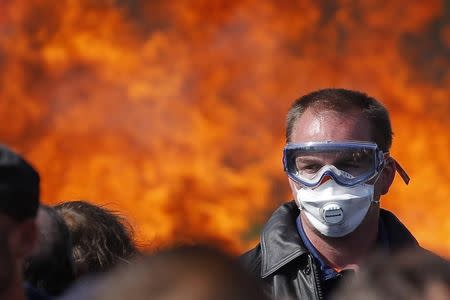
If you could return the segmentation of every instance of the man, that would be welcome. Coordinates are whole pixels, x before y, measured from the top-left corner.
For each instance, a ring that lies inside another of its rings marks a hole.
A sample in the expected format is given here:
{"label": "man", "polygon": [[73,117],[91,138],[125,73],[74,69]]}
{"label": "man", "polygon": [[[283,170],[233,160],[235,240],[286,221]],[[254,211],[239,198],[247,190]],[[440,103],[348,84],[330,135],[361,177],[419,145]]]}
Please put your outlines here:
{"label": "man", "polygon": [[39,228],[39,233],[38,242],[31,255],[25,260],[24,269],[24,276],[26,281],[35,287],[45,291],[48,295],[57,296],[61,295],[75,280],[74,265],[72,257],[72,244],[69,229],[64,220],[53,208],[45,205],[41,205],[38,211],[36,221]]}
{"label": "man", "polygon": [[29,164],[16,154],[12,152],[4,146],[0,145],[0,299],[16,300],[33,299],[45,299],[37,292],[30,287],[25,289],[23,283],[22,269],[24,260],[32,251],[37,239],[37,227],[35,221],[36,214],[39,206],[39,175]]}
{"label": "man", "polygon": [[275,298],[304,299],[327,299],[343,277],[351,276],[370,254],[378,250],[391,253],[404,247],[417,247],[416,240],[394,215],[380,208],[380,196],[388,192],[397,170],[407,184],[409,179],[396,161],[390,156],[389,151],[392,141],[392,132],[388,112],[378,101],[362,93],[343,89],[325,89],[308,94],[294,102],[287,115],[286,132],[287,145],[284,150],[284,166],[295,201],[282,205],[271,217],[262,231],[260,245],[243,255],[242,262],[256,275],[264,280],[268,292]]}

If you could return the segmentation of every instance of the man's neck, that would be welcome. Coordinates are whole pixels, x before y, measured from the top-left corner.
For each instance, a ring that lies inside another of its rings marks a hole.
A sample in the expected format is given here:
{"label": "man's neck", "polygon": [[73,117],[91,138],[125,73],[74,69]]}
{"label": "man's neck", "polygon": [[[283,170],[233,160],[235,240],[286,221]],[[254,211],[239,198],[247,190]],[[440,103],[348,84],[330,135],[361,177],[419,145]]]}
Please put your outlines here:
{"label": "man's neck", "polygon": [[312,225],[307,221],[306,217],[302,215],[301,220],[306,236],[314,247],[320,254],[328,265],[338,270],[345,269],[357,269],[363,260],[367,258],[374,249],[378,232],[378,212],[373,211],[369,211],[368,215],[360,226],[353,232],[345,237],[337,238],[332,238],[324,236],[312,229]]}

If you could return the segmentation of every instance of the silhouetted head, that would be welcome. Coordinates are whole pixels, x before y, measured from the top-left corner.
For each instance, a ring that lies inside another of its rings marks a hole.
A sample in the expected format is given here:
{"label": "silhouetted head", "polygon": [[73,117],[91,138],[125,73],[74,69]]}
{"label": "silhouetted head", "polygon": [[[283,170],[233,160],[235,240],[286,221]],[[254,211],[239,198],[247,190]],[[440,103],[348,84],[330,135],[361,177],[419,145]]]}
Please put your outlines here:
{"label": "silhouetted head", "polygon": [[357,300],[446,300],[450,294],[450,262],[430,252],[420,249],[410,249],[399,253],[393,257],[377,256],[365,267],[361,269],[360,273],[351,281],[343,285],[337,292],[334,300],[352,299]]}
{"label": "silhouetted head", "polygon": [[24,259],[31,254],[37,239],[37,228],[35,220],[39,204],[39,191],[40,179],[38,173],[34,170],[32,166],[21,157],[4,146],[0,144],[0,298],[8,298],[10,294],[22,288],[22,271]]}
{"label": "silhouetted head", "polygon": [[49,295],[57,296],[63,293],[72,283],[75,279],[74,268],[72,256],[72,245],[70,233],[68,228],[61,216],[52,208],[48,206],[41,205],[38,212],[37,219],[37,223],[39,231],[38,241],[36,246],[31,255],[26,260],[24,266],[24,272],[25,280],[34,286],[45,291]]}
{"label": "silhouetted head", "polygon": [[159,300],[246,300],[267,300],[255,278],[248,275],[234,259],[216,250],[199,246],[184,246],[164,251],[151,256],[143,257],[109,274],[104,281],[100,283],[88,300],[116,300],[123,299],[144,300],[148,299]]}
{"label": "silhouetted head", "polygon": [[83,201],[68,201],[55,206],[56,210],[65,221],[71,233],[73,246],[72,253],[75,266],[75,272],[77,277],[90,273],[102,272],[107,271],[118,263],[125,262],[132,258],[138,252],[132,238],[132,231],[123,217],[105,208]]}

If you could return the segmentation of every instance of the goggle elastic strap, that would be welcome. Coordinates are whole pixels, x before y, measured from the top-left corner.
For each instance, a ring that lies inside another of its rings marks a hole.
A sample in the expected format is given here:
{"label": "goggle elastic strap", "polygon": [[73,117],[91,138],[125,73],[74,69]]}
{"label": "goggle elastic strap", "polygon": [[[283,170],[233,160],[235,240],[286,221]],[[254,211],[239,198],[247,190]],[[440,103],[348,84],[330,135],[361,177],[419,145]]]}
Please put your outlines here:
{"label": "goggle elastic strap", "polygon": [[410,178],[407,174],[406,172],[394,158],[393,161],[394,161],[396,170],[407,186],[409,184]]}
{"label": "goggle elastic strap", "polygon": [[385,155],[385,158],[391,158],[393,161],[395,165],[395,169],[402,179],[406,185],[408,185],[410,181],[410,178],[406,172],[401,166],[394,158],[390,156],[389,152],[387,152],[383,155]]}

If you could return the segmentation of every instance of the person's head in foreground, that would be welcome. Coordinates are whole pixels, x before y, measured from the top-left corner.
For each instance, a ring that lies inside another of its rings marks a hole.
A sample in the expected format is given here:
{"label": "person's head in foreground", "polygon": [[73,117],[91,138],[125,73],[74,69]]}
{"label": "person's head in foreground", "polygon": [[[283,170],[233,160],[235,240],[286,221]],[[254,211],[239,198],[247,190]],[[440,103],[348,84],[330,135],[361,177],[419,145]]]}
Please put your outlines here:
{"label": "person's head in foreground", "polygon": [[77,278],[85,275],[108,271],[117,264],[129,261],[137,252],[135,245],[132,238],[132,232],[125,219],[118,214],[107,209],[84,201],[70,201],[59,204],[54,207],[58,213],[65,221],[71,234],[72,240],[72,255],[75,267],[75,273]]}
{"label": "person's head in foreground", "polygon": [[390,258],[383,256],[377,256],[366,266],[361,271],[354,279],[343,285],[337,292],[333,300],[340,300],[350,299],[359,300],[446,300],[450,298],[450,262],[438,256],[426,251],[411,251],[401,252]]}
{"label": "person's head in foreground", "polygon": [[68,228],[61,216],[59,216],[55,210],[49,206],[41,205],[38,211],[37,218],[37,222],[39,230],[38,242],[31,255],[26,259],[24,267],[24,275],[27,282],[53,296],[61,295],[72,283],[75,279],[73,262],[72,257],[72,246],[70,233]]}
{"label": "person's head in foreground", "polygon": [[182,246],[173,249],[162,251],[153,255],[142,257],[128,265],[124,265],[107,275],[105,279],[101,281],[87,300],[117,300],[122,299],[145,300],[149,299],[157,300],[267,300],[262,293],[256,279],[247,274],[232,258],[216,250],[199,246]]}
{"label": "person's head in foreground", "polygon": [[354,270],[376,249],[381,248],[386,252],[417,245],[416,240],[392,213],[380,209],[380,197],[388,192],[397,170],[405,182],[409,181],[408,176],[390,154],[393,134],[388,112],[379,101],[361,92],[339,89],[326,89],[310,93],[295,101],[287,114],[286,127],[286,145],[283,151],[283,164],[295,201],[285,204],[276,211],[263,229],[260,245],[243,256],[243,262],[271,286],[272,295],[299,298],[319,299],[330,294],[342,277]]}
{"label": "person's head in foreground", "polygon": [[4,146],[0,144],[0,299],[19,300],[26,299],[26,292],[24,288],[22,271],[25,258],[31,254],[36,243],[38,234],[36,222],[36,216],[39,205],[39,191],[40,179],[38,173],[21,157]]}

